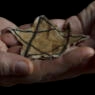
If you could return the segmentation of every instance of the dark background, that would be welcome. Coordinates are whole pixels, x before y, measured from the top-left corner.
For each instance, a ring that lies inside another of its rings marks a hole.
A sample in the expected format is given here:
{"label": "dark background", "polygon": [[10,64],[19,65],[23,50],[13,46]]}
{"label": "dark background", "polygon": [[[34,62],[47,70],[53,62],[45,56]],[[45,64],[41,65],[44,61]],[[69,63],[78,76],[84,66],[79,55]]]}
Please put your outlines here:
{"label": "dark background", "polygon": [[56,18],[60,18],[65,19],[73,15],[75,15],[79,13],[81,11],[89,4],[94,0],[85,0],[87,1],[79,0],[50,0],[46,1],[46,0],[41,1],[41,0],[40,1],[36,0],[28,1],[30,0],[23,0],[22,2],[16,1],[12,0],[14,1],[9,2],[9,0],[7,4],[7,1],[5,6],[5,2],[2,2],[0,6],[1,10],[0,8],[0,16],[4,17],[14,22],[15,24],[20,25],[27,23],[32,23],[34,19],[35,18],[40,15],[45,15],[50,19]]}
{"label": "dark background", "polygon": [[[8,19],[18,25],[18,26],[24,24],[28,23],[32,23],[35,17],[39,16],[40,15],[45,15],[50,19],[56,18],[60,18],[65,19],[73,15],[75,15],[77,14],[89,4],[94,0],[77,0],[76,1],[72,0],[67,0],[59,1],[61,0],[53,1],[39,1],[41,2],[35,1],[31,1],[25,0],[27,1],[20,2],[16,1],[16,2],[14,1],[10,3],[6,3],[7,5],[7,6],[2,3],[3,7],[1,7],[0,14],[0,16],[4,17]],[[93,75],[83,75],[76,78],[61,81],[46,83],[38,84],[38,83],[30,85],[29,84],[25,85],[19,85],[13,86],[13,90],[16,87],[17,92],[18,90],[25,91],[30,91],[31,95],[32,95],[33,92],[38,92],[39,88],[42,93],[44,89],[47,92],[45,93],[52,91],[56,92],[56,91],[64,93],[64,92],[68,93],[69,91],[69,90],[73,88],[72,93],[76,89],[78,88],[79,92],[82,88],[88,87],[89,88],[95,85],[95,75],[91,74]],[[78,87],[80,86],[80,90]],[[28,89],[28,90],[25,89],[29,88]],[[67,89],[68,91],[66,91]]]}

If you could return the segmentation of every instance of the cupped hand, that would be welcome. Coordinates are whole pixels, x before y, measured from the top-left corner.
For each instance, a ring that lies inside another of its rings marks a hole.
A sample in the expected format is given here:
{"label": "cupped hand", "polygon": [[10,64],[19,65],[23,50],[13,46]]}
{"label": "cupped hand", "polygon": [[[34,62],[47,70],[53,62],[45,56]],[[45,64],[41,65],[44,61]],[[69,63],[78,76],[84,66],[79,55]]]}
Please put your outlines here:
{"label": "cupped hand", "polygon": [[[7,27],[17,28],[15,27],[18,27],[9,21],[3,18],[0,18],[0,30],[2,30],[1,33],[0,40],[1,38],[0,47],[0,84],[3,85],[12,85],[18,83],[28,83],[43,82],[59,80],[62,80],[66,78],[71,78],[77,76],[81,74],[91,73],[95,73],[95,67],[94,62],[95,64],[94,55],[94,50],[95,46],[94,39],[95,41],[94,24],[95,15],[94,10],[95,10],[94,5],[95,2],[92,3],[92,4],[85,9],[77,16],[73,16],[66,20],[56,19],[54,20],[50,20],[50,21],[58,26],[61,31],[63,31],[67,24],[70,23],[71,28],[70,26],[72,32],[77,33],[81,33],[86,34],[90,36],[89,40],[88,40],[83,43],[79,44],[79,46],[75,47],[68,52],[64,55],[59,57],[59,58],[51,60],[32,60],[30,61],[29,59],[19,55],[20,50],[22,46],[20,44],[17,40],[7,29]],[[32,26],[29,24],[27,24],[25,25],[19,27],[25,29]],[[92,13],[92,14],[89,13],[93,12]]]}

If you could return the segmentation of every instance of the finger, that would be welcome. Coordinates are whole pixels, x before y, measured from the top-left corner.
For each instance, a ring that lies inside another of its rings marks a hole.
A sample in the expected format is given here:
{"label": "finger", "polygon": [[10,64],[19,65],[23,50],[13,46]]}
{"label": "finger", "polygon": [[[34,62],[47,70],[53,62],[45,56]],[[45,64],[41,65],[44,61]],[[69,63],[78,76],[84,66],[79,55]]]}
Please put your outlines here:
{"label": "finger", "polygon": [[8,48],[5,43],[0,40],[0,51],[7,52]]}
{"label": "finger", "polygon": [[[95,53],[94,53],[95,51],[93,49],[89,48],[87,49],[87,48],[83,48],[86,49],[86,52],[85,53],[88,53],[88,57],[86,58],[84,57],[84,59],[83,62],[81,62],[82,64],[76,65],[76,66],[73,66],[66,72],[62,76],[60,76],[60,79],[65,79],[66,78],[67,79],[67,78],[72,78],[72,77],[75,77],[81,75],[81,74],[87,74],[94,70],[95,71],[94,69],[95,69],[95,67],[92,61],[91,61]],[[79,57],[80,58],[81,55]],[[85,50],[83,51],[84,52]],[[81,51],[82,52],[82,51]],[[83,53],[82,53],[83,54]],[[77,59],[76,59],[77,60]],[[93,68],[94,68],[94,69]]]}
{"label": "finger", "polygon": [[15,45],[17,46],[13,46],[7,49],[9,50],[6,51],[13,53],[20,54],[20,53],[22,46],[20,45]]}
{"label": "finger", "polygon": [[[42,81],[49,81],[54,80],[63,79],[67,76],[63,74],[73,67],[76,67],[80,65],[80,64],[82,65],[86,64],[86,63],[94,54],[94,50],[92,48],[86,47],[78,47],[76,48],[71,51],[70,51],[63,56],[59,58],[52,61],[43,61],[39,62],[41,70],[43,70],[39,73],[42,73],[39,75],[42,75]],[[76,71],[74,72],[77,72],[77,70],[75,69]],[[70,75],[71,73],[68,75],[71,77]]]}
{"label": "finger", "polygon": [[[17,41],[17,40],[15,36],[11,34],[9,30],[6,28],[2,30],[2,32],[1,37],[0,37],[3,42],[8,46],[13,46],[21,44]],[[31,26],[31,24],[24,24],[26,25],[22,25],[18,28],[23,29],[30,28]],[[19,49],[16,49],[16,53],[17,52],[19,52]],[[12,50],[13,52],[13,47]],[[12,28],[14,28],[13,26]],[[9,50],[10,52],[10,49]],[[15,53],[15,50],[14,51]],[[17,51],[17,50],[18,50],[18,51]]]}
{"label": "finger", "polygon": [[31,61],[19,55],[16,55],[16,54],[1,52],[0,50],[0,77],[6,76],[10,76],[13,75],[11,76],[22,75],[30,75],[28,74],[32,73],[33,69],[33,65],[32,65]]}
{"label": "finger", "polygon": [[25,24],[18,27],[21,29],[26,29],[31,27],[33,25],[31,24]]}
{"label": "finger", "polygon": [[[10,33],[3,33],[5,34],[1,34],[1,40],[8,46],[12,46],[20,44],[19,43],[16,38],[15,36],[14,36]],[[7,30],[6,29],[6,31],[7,31]]]}
{"label": "finger", "polygon": [[80,19],[83,29],[84,33],[86,34],[90,34],[91,33],[91,29],[93,24],[95,20],[95,1],[94,1],[90,4],[89,5],[89,6],[83,10],[83,11],[79,13],[78,18]]}
{"label": "finger", "polygon": [[[54,19],[50,20],[50,22],[56,25],[58,26],[56,27],[60,28],[58,29],[62,31],[63,29],[63,25],[64,27],[65,20],[61,19]],[[31,27],[33,25],[31,24],[26,24],[22,25],[18,28],[22,29],[26,29]]]}
{"label": "finger", "polygon": [[0,31],[8,27],[15,28],[17,27],[15,24],[8,20],[2,17],[0,17]]}
{"label": "finger", "polygon": [[53,19],[51,20],[50,21],[50,22],[56,25],[57,25],[58,28],[61,32],[63,30],[64,26],[65,20],[61,19]]}
{"label": "finger", "polygon": [[[2,17],[0,17],[0,31],[1,31],[9,27],[13,28],[17,28],[17,26],[15,24],[8,20]],[[14,43],[14,41],[13,36],[11,41],[10,39],[10,42],[13,40]],[[6,38],[7,36],[5,38],[7,39],[9,38]],[[1,35],[0,37],[1,39]],[[9,37],[10,36],[8,36],[8,37]],[[15,42],[16,42],[16,41],[15,40]],[[8,40],[8,41],[9,41],[9,40]]]}
{"label": "finger", "polygon": [[66,20],[64,27],[67,27],[68,23],[70,24],[70,29],[72,33],[78,34],[82,34],[83,33],[83,29],[80,21],[78,17],[76,16],[72,16]]}
{"label": "finger", "polygon": [[[64,79],[64,78],[68,79],[66,78],[70,78],[78,76],[82,74],[87,74],[92,73],[90,74],[95,73],[95,56],[91,57],[93,58],[87,59],[86,64],[81,64],[75,67],[73,67],[63,74],[64,75],[60,77],[60,79]],[[87,63],[87,61],[88,61],[88,62]]]}

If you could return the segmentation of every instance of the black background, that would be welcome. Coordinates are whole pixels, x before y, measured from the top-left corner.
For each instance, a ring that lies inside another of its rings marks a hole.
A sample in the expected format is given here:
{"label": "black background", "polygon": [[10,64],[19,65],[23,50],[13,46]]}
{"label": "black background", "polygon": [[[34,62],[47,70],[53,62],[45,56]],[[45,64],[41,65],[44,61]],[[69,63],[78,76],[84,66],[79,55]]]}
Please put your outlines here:
{"label": "black background", "polygon": [[23,2],[16,1],[12,0],[14,1],[6,2],[6,6],[4,1],[3,3],[2,1],[0,8],[1,8],[0,11],[0,16],[4,17],[10,20],[15,23],[15,24],[20,25],[27,23],[32,23],[34,19],[35,18],[40,15],[45,15],[50,19],[56,18],[60,18],[65,19],[73,15],[75,15],[79,13],[81,11],[86,7],[87,7],[87,5],[91,3],[94,0],[85,0],[87,1],[79,0],[53,0],[55,1],[49,0],[51,1],[47,0],[49,1],[43,0],[44,1],[39,0],[41,1],[33,0],[31,1],[27,0],[21,1]]}
{"label": "black background", "polygon": [[[35,17],[39,16],[44,14],[45,15],[50,19],[56,18],[60,18],[65,19],[73,15],[75,15],[82,11],[82,9],[83,9],[89,5],[93,0],[80,0],[82,1],[78,0],[74,1],[75,0],[66,0],[61,1],[59,0],[50,2],[52,1],[49,1],[32,1],[34,0],[30,1],[26,0],[27,1],[18,2],[20,1],[12,1],[5,4],[5,2],[1,4],[4,5],[0,7],[0,16],[8,19],[18,25],[18,26],[24,24],[28,23],[32,23]],[[14,89],[16,88],[17,91],[15,91],[15,94],[18,90],[24,92],[25,90],[28,95],[27,91],[28,92],[32,94],[33,92],[37,93],[39,89],[40,91],[41,92],[46,91],[46,93],[51,91],[56,92],[58,91],[60,94],[60,92],[62,93],[66,92],[67,93],[73,88],[72,92],[74,92],[76,89],[80,91],[81,90],[84,90],[85,87],[87,87],[89,88],[95,85],[94,80],[95,82],[95,75],[83,75],[76,78],[61,81],[46,83],[35,83],[37,84],[18,85],[11,87]],[[28,89],[28,90],[25,89],[29,88]],[[79,88],[80,85],[80,89]]]}

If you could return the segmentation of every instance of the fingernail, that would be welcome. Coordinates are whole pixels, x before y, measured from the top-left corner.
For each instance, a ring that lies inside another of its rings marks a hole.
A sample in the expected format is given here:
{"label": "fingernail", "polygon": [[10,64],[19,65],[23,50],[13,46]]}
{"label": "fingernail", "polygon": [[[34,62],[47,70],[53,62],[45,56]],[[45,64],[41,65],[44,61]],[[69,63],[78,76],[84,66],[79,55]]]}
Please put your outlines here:
{"label": "fingernail", "polygon": [[15,65],[15,73],[18,75],[24,75],[28,74],[28,70],[29,71],[27,63],[23,62],[25,61],[19,61],[21,62],[17,62]]}

